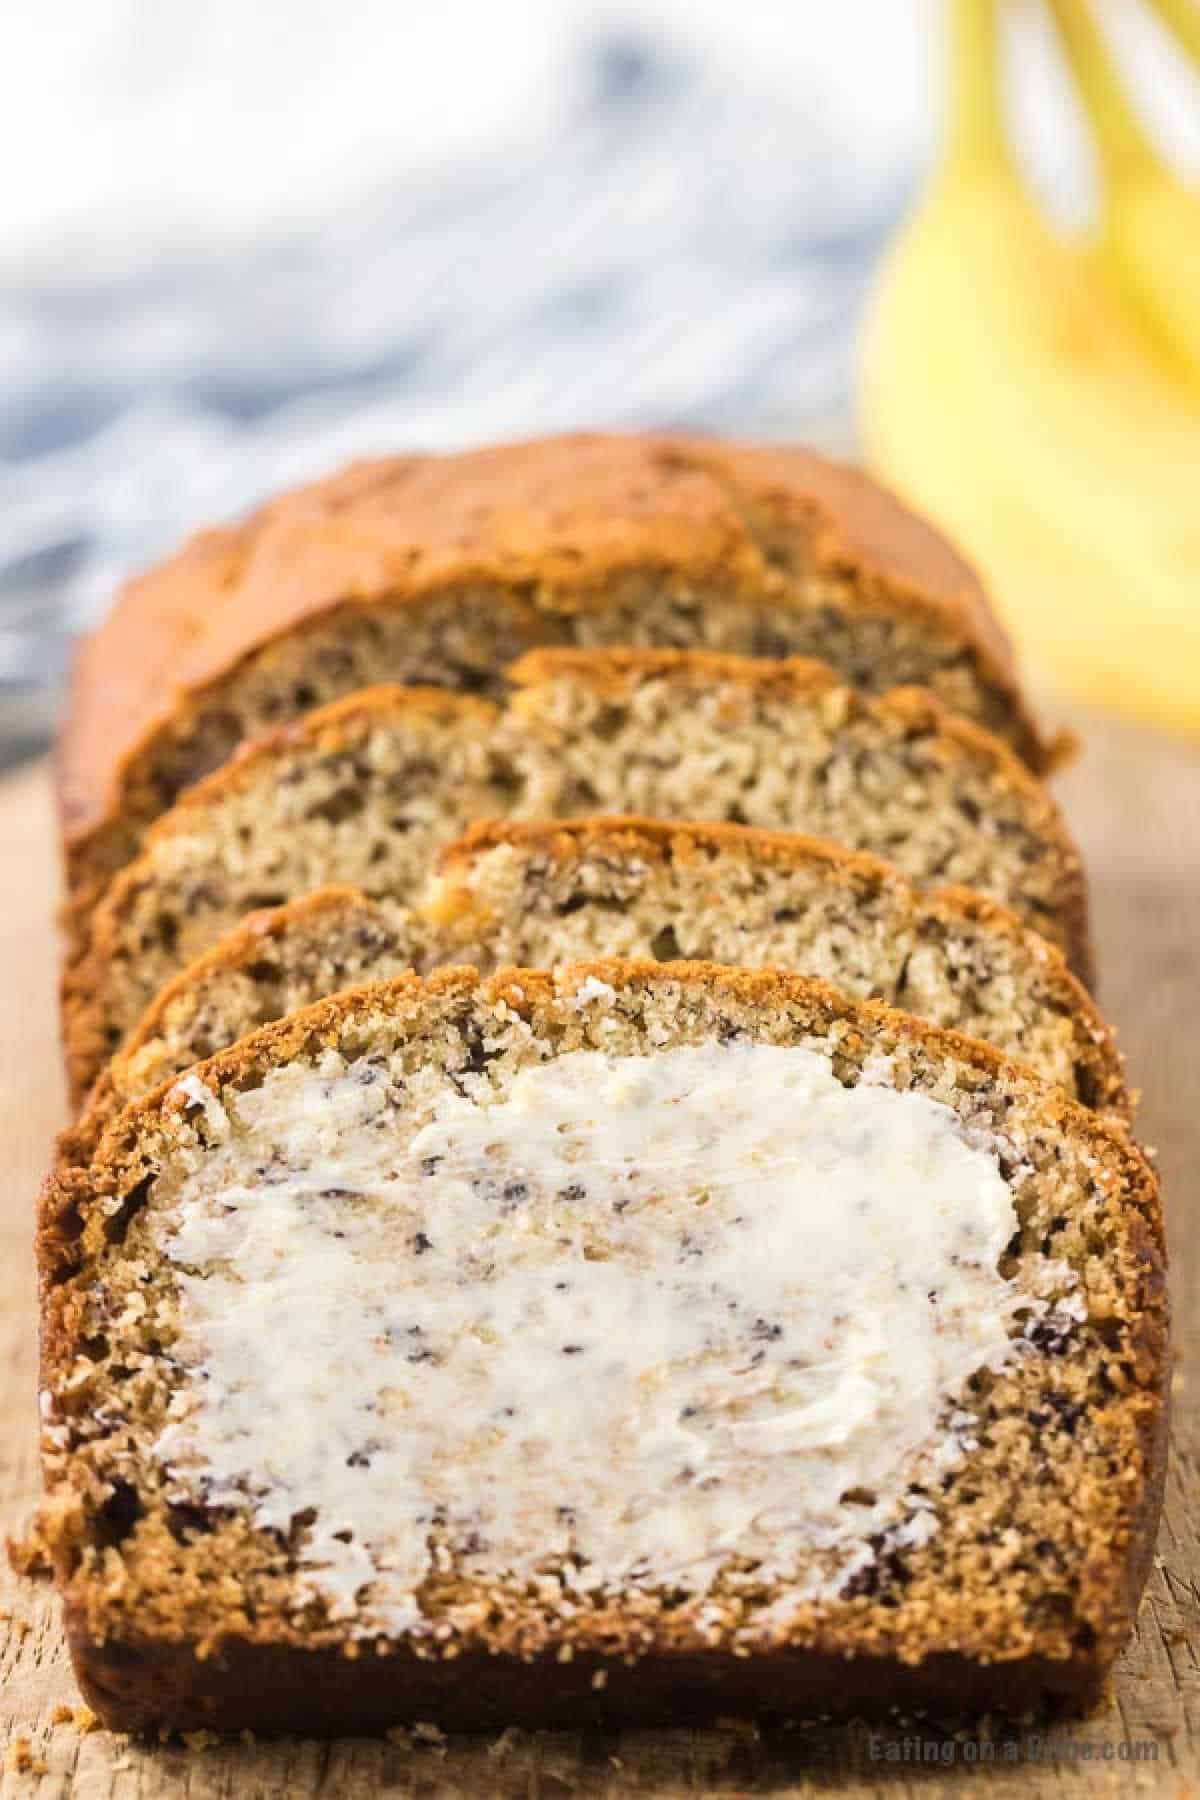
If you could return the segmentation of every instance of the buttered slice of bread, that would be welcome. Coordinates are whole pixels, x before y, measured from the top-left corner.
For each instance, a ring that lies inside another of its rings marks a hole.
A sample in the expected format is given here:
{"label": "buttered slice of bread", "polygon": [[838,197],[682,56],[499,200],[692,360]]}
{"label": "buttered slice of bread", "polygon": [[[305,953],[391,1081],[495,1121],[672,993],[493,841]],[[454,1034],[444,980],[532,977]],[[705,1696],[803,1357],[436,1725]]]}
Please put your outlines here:
{"label": "buttered slice of bread", "polygon": [[853,998],[875,998],[992,1043],[1092,1107],[1128,1119],[1131,1101],[1114,1035],[1057,950],[996,905],[960,889],[922,895],[898,872],[876,859],[799,835],[726,825],[683,824],[635,818],[588,818],[555,822],[494,821],[448,847],[413,908],[370,898],[359,889],[327,888],[242,922],[158,994],[90,1097],[83,1137],[88,1142],[121,1105],[284,1013],[359,983],[458,961],[489,971],[511,964],[546,967],[593,955],[712,960],[735,966],[775,966],[824,978]]}
{"label": "buttered slice of bread", "polygon": [[519,689],[507,708],[434,690],[378,689],[351,697],[251,746],[167,813],[89,921],[86,946],[67,968],[63,1026],[73,1089],[80,1097],[134,1025],[155,991],[252,909],[282,903],[325,883],[353,883],[372,896],[411,901],[439,849],[477,819],[629,811],[803,830],[887,857],[921,886],[959,882],[1000,901],[1065,949],[1076,970],[1088,970],[1085,899],[1078,857],[1048,793],[1007,748],[914,689],[865,698],[820,665],[668,652],[558,652],[528,656],[510,672]]}
{"label": "buttered slice of bread", "polygon": [[548,973],[447,971],[346,993],[265,1029],[125,1111],[92,1164],[50,1184],[41,1211],[45,1540],[61,1584],[72,1656],[88,1701],[111,1726],[355,1732],[414,1718],[451,1726],[684,1720],[716,1714],[1091,1705],[1128,1631],[1151,1552],[1161,1476],[1167,1331],[1157,1184],[1126,1136],[986,1047],[799,977],[613,960]]}

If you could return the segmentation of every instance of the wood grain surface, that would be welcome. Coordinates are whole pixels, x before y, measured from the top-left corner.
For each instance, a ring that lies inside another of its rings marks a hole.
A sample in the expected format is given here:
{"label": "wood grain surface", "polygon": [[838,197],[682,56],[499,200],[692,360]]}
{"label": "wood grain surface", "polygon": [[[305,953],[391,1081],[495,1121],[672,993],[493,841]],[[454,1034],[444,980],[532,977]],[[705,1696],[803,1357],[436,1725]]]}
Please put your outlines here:
{"label": "wood grain surface", "polygon": [[[82,1727],[52,1590],[0,1571],[0,1797],[78,1795],[83,1800],[144,1800],[150,1796],[279,1800],[286,1796],[655,1796],[842,1793],[935,1798],[976,1780],[1000,1794],[1200,1794],[1200,1315],[1197,1306],[1200,1218],[1200,756],[1128,728],[1076,719],[1087,753],[1057,784],[1089,863],[1104,1003],[1119,1025],[1134,1079],[1143,1088],[1140,1134],[1158,1153],[1167,1201],[1177,1344],[1172,1457],[1159,1553],[1135,1636],[1122,1660],[1111,1707],[1081,1724],[955,1739],[928,1722],[875,1735],[864,1728],[758,1735],[745,1724],[703,1732],[554,1735],[443,1742],[405,1739],[145,1745]],[[54,1001],[56,945],[50,920],[56,879],[46,775],[39,767],[0,784],[0,858],[5,893],[0,918],[0,1143],[0,1530],[18,1531],[36,1499],[34,1300],[30,1243],[36,1188],[65,1105],[57,1058]]]}

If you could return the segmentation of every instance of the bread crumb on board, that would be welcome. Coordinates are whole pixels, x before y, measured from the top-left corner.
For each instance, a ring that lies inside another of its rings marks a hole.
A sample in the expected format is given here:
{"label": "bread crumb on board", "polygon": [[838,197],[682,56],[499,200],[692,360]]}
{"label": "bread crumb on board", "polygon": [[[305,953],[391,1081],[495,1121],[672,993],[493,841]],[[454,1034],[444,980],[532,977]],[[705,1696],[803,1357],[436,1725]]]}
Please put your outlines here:
{"label": "bread crumb on board", "polygon": [[22,1734],[10,1741],[6,1751],[4,1767],[8,1771],[17,1773],[39,1775],[48,1773],[48,1765],[42,1757],[34,1752],[31,1738]]}
{"label": "bread crumb on board", "polygon": [[[3,1548],[10,1566],[19,1577],[31,1580],[49,1578],[53,1573],[53,1564],[46,1539],[39,1527],[39,1516],[35,1513],[3,1540]],[[0,1617],[11,1616],[0,1612]]]}
{"label": "bread crumb on board", "polygon": [[61,1703],[54,1708],[50,1719],[53,1725],[67,1724],[72,1725],[82,1734],[87,1734],[101,1728],[98,1716],[86,1704],[74,1705]]}

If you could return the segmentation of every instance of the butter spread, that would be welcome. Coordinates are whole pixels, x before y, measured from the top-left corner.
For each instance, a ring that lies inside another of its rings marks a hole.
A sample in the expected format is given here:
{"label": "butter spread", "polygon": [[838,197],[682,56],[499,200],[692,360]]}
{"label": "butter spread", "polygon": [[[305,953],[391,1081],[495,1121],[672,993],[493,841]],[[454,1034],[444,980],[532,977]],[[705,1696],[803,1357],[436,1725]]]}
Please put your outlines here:
{"label": "butter spread", "polygon": [[284,1530],[303,1511],[299,1588],[363,1631],[422,1629],[418,1586],[446,1557],[480,1583],[562,1568],[585,1591],[661,1585],[696,1592],[753,1558],[758,1576],[799,1596],[827,1596],[873,1556],[868,1539],[890,1530],[917,1544],[934,1528],[913,1486],[932,1482],[970,1446],[967,1378],[1018,1353],[1022,1328],[1050,1302],[998,1270],[1017,1220],[994,1154],[967,1141],[954,1110],[929,1097],[867,1082],[843,1088],[819,1051],[733,1041],[629,1057],[584,1050],[523,1067],[501,1088],[474,1076],[462,1093],[429,1070],[397,1083],[387,1071],[327,1054],[322,1066],[281,1068],[221,1108],[199,1081],[185,1094],[206,1112],[212,1141],[182,1176],[164,1227],[180,1290],[182,1380],[157,1449],[179,1489],[211,1505],[249,1504],[258,1523]]}

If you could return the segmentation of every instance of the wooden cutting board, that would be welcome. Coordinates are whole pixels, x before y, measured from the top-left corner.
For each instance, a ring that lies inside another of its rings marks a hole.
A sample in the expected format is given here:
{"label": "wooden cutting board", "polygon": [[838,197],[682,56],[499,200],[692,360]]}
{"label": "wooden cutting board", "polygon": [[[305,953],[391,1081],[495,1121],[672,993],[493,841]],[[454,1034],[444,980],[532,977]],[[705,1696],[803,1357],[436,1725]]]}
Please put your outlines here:
{"label": "wooden cutting board", "polygon": [[[1200,1368],[1196,1279],[1200,1255],[1200,755],[1128,728],[1076,718],[1088,752],[1057,785],[1090,867],[1104,1001],[1119,1025],[1134,1079],[1144,1090],[1140,1133],[1159,1153],[1168,1210],[1177,1329],[1172,1463],[1159,1554],[1133,1641],[1122,1660],[1112,1706],[1097,1719],[984,1747],[944,1737],[930,1725],[871,1736],[864,1728],[755,1736],[751,1728],[612,1736],[583,1734],[425,1745],[382,1740],[147,1746],[84,1730],[54,1712],[78,1704],[50,1589],[0,1573],[0,1741],[7,1745],[0,1800],[17,1795],[104,1797],[375,1795],[550,1796],[844,1793],[937,1796],[971,1779],[1020,1795],[1115,1793],[1200,1794]],[[17,1530],[36,1498],[34,1303],[30,1242],[36,1188],[64,1111],[54,1012],[56,946],[51,922],[56,882],[47,776],[39,767],[0,784],[0,864],[5,889],[0,921],[0,1410],[0,1529]]]}

